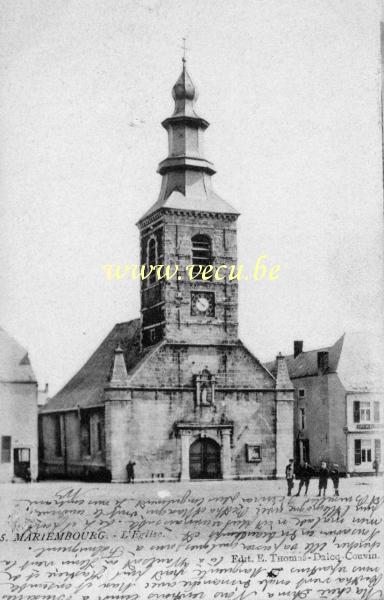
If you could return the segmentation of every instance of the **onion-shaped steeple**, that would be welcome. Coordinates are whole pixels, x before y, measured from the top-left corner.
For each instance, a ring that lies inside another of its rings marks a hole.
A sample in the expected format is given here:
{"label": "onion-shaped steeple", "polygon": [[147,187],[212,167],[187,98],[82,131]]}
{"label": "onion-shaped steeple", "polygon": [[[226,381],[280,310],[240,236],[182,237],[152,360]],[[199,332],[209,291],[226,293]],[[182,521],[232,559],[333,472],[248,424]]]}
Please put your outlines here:
{"label": "onion-shaped steeple", "polygon": [[198,118],[198,116],[194,110],[194,104],[197,99],[198,95],[196,88],[191,79],[186,69],[185,62],[183,59],[183,70],[172,89],[172,95],[175,102],[175,110],[172,117],[179,116],[189,116]]}
{"label": "onion-shaped steeple", "polygon": [[229,204],[217,195],[211,185],[211,177],[215,172],[214,165],[203,156],[203,134],[210,124],[195,112],[195,104],[198,94],[195,86],[186,68],[186,62],[184,57],[182,71],[171,91],[175,104],[174,113],[162,122],[162,126],[168,131],[168,157],[159,164],[158,172],[162,175],[162,183],[160,193],[157,201],[142,217],[138,223],[143,223],[150,216],[164,208],[181,210],[238,215],[237,211]]}
{"label": "onion-shaped steeple", "polygon": [[213,165],[202,156],[202,132],[210,125],[207,121],[198,116],[194,109],[194,105],[197,98],[197,91],[186,69],[185,59],[183,59],[183,66],[182,71],[172,90],[172,95],[175,102],[175,107],[173,115],[162,122],[163,127],[167,130],[169,141],[169,153],[167,158],[159,164],[159,173],[163,174],[170,170],[179,169],[185,169],[200,170],[210,174],[215,173]]}

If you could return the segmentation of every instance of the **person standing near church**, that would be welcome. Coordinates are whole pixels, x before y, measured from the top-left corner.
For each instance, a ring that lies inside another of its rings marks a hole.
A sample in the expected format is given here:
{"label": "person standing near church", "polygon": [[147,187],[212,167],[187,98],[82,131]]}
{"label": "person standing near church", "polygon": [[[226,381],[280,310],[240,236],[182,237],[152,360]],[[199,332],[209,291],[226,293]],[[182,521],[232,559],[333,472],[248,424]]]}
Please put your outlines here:
{"label": "person standing near church", "polygon": [[130,460],[126,466],[127,476],[127,483],[134,483],[134,476],[135,478],[134,471],[134,467],[136,463],[131,461]]}
{"label": "person standing near church", "polygon": [[286,476],[288,491],[287,495],[291,497],[291,492],[294,485],[294,460],[290,458],[289,463],[286,467]]}
{"label": "person standing near church", "polygon": [[325,497],[327,487],[329,472],[328,467],[327,469],[327,464],[324,460],[322,463],[321,461],[321,466],[319,472],[319,491],[318,496],[321,496],[322,489],[323,490],[323,494]]}
{"label": "person standing near church", "polygon": [[340,476],[339,469],[339,465],[335,463],[334,463],[330,471],[330,476],[332,480],[334,488],[334,494],[339,497],[339,480]]}
{"label": "person standing near church", "polygon": [[300,494],[301,489],[305,486],[305,495],[307,495],[310,480],[313,474],[313,469],[308,462],[305,461],[300,468],[300,480],[298,492],[297,492],[296,496],[299,496]]}

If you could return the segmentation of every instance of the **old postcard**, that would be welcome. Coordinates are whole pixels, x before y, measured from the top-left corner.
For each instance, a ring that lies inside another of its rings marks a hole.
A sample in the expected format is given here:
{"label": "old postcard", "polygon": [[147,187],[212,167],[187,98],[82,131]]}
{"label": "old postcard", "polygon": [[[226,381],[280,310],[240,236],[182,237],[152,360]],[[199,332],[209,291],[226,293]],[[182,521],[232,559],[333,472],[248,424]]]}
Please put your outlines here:
{"label": "old postcard", "polygon": [[384,378],[383,313],[383,138],[382,79],[384,43],[381,2],[373,0],[279,0],[241,1],[165,0],[1,0],[0,94],[2,223],[0,357],[0,597],[7,600],[382,600],[384,492],[383,487]]}

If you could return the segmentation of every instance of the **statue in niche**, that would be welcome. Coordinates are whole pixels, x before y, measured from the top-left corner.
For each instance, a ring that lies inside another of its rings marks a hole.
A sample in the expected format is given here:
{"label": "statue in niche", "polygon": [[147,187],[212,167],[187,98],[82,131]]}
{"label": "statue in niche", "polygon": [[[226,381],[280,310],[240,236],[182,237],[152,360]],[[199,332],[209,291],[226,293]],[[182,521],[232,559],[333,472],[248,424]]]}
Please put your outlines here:
{"label": "statue in niche", "polygon": [[196,395],[197,403],[201,406],[208,406],[214,404],[214,395],[215,377],[211,375],[211,374],[207,368],[200,373],[196,377]]}
{"label": "statue in niche", "polygon": [[208,390],[206,386],[204,385],[201,390],[200,399],[200,403],[203,404],[207,404],[208,402]]}

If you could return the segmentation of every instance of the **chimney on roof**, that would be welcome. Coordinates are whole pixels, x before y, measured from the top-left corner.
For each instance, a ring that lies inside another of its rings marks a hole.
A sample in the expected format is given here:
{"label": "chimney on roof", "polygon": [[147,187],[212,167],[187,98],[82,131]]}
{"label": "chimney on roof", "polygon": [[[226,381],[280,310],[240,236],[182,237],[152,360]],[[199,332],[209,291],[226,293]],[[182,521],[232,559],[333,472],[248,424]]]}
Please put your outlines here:
{"label": "chimney on roof", "polygon": [[299,354],[303,352],[303,341],[295,340],[294,343],[294,358],[296,358]]}
{"label": "chimney on roof", "polygon": [[317,364],[319,374],[320,372],[324,374],[328,369],[329,365],[329,355],[328,351],[319,351],[317,354]]}

